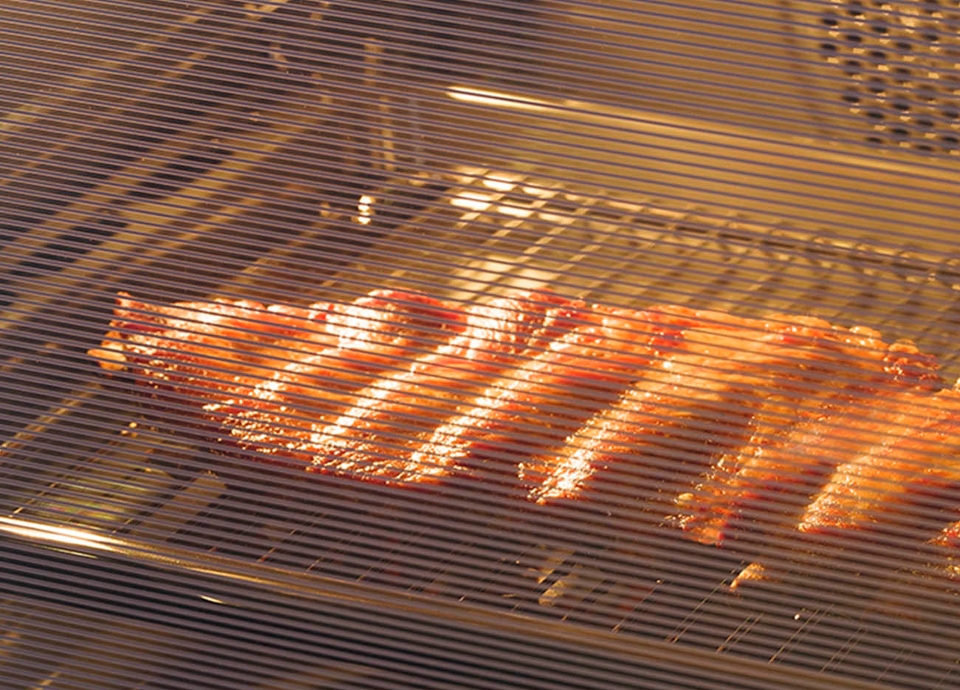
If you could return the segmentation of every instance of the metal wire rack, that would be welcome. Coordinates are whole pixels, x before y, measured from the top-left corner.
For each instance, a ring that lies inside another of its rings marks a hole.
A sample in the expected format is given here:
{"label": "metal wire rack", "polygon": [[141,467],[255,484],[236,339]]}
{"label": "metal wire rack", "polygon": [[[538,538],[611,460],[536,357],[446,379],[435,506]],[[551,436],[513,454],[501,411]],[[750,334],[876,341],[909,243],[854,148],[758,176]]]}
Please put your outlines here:
{"label": "metal wire rack", "polygon": [[[944,620],[910,620],[884,611],[870,595],[831,605],[781,596],[734,597],[726,587],[743,564],[737,556],[685,541],[653,524],[630,530],[605,526],[603,517],[586,513],[573,519],[494,501],[468,508],[439,492],[409,494],[337,479],[321,482],[266,466],[254,470],[195,437],[158,428],[137,413],[136,394],[87,367],[67,397],[19,431],[2,449],[3,513],[19,523],[55,524],[121,541],[127,555],[188,563],[214,558],[222,570],[256,574],[263,581],[346,581],[543,620],[650,639],[905,687],[950,686],[960,649]],[[668,210],[654,201],[623,198],[549,179],[542,171],[471,169],[417,175],[355,196],[356,206],[328,218],[342,237],[355,227],[354,245],[322,256],[335,258],[318,277],[315,263],[329,237],[316,225],[270,250],[209,292],[271,299],[288,293],[284,282],[310,274],[309,299],[342,298],[382,284],[413,285],[452,299],[483,299],[512,288],[549,284],[564,293],[612,304],[681,303],[751,314],[779,311],[816,314],[837,323],[868,325],[889,337],[911,337],[941,358],[951,373],[958,364],[949,335],[956,328],[960,257],[932,257],[907,249],[846,243],[821,230],[785,227],[774,220],[714,216],[704,209]],[[117,402],[126,400],[129,416],[116,416]],[[936,646],[920,642],[940,634]],[[130,281],[143,282],[151,267]]]}

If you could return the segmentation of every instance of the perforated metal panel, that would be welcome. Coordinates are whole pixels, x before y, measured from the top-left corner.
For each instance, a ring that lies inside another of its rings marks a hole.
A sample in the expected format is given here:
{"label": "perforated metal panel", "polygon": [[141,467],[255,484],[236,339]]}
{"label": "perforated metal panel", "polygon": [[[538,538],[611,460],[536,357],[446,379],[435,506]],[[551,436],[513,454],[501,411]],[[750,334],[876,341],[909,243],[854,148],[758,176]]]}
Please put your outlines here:
{"label": "perforated metal panel", "polygon": [[832,2],[821,8],[818,25],[808,27],[807,40],[816,46],[825,69],[817,70],[828,86],[836,84],[833,127],[861,128],[863,141],[876,146],[955,156],[960,154],[960,9],[958,3],[921,0],[913,2],[880,2],[852,0]]}

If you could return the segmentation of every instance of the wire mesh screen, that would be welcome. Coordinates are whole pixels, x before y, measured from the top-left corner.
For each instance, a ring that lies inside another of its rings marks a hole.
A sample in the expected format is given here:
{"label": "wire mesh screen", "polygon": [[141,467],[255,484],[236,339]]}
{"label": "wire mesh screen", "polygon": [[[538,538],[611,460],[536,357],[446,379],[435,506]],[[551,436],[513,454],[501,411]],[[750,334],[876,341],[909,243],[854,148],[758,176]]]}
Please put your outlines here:
{"label": "wire mesh screen", "polygon": [[[732,99],[701,84],[818,23],[836,3],[771,8],[575,3],[288,2],[80,3],[68,22],[56,2],[12,3],[0,12],[10,69],[2,78],[2,252],[0,514],[3,646],[10,687],[502,687],[646,685],[650,687],[951,687],[956,685],[957,497],[956,447],[960,253],[952,234],[958,197],[941,151],[863,152],[801,126],[803,102],[823,56],[795,46],[739,76],[755,84]],[[681,59],[676,52],[697,43],[703,51]],[[737,109],[751,116],[724,129]],[[651,103],[674,120],[651,118]]]}

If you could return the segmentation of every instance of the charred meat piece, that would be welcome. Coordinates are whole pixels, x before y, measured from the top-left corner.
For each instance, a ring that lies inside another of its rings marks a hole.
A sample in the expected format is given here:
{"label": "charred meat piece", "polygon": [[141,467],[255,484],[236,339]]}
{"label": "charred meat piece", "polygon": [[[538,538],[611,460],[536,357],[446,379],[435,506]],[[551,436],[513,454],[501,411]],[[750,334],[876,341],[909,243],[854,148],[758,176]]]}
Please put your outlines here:
{"label": "charred meat piece", "polygon": [[868,407],[872,399],[914,391],[926,392],[940,383],[933,360],[908,343],[898,343],[888,347],[873,332],[858,331],[836,332],[835,358],[819,360],[802,378],[792,380],[778,390],[771,390],[750,421],[750,438],[744,446],[721,456],[712,469],[694,489],[678,497],[676,522],[694,539],[714,545],[736,540],[739,548],[750,550],[763,544],[770,533],[797,519],[799,512],[833,469],[863,445],[870,428],[885,425],[883,409]]}
{"label": "charred meat piece", "polygon": [[314,304],[304,308],[278,305],[269,306],[253,301],[182,302],[171,305],[160,305],[136,300],[125,293],[119,294],[110,331],[100,347],[89,352],[106,370],[131,373],[157,395],[181,405],[196,405],[209,400],[220,400],[236,391],[251,387],[302,354],[328,346],[335,339],[329,332],[327,304]]}
{"label": "charred meat piece", "polygon": [[678,308],[635,310],[595,308],[581,325],[553,342],[544,353],[505,373],[459,413],[439,426],[411,457],[411,462],[427,473],[488,478],[501,483],[515,484],[518,463],[525,458],[559,443],[599,409],[613,402],[627,385],[641,377],[660,353],[676,348],[682,332],[694,319],[694,312]]}
{"label": "charred meat piece", "polygon": [[463,313],[442,302],[417,293],[379,290],[349,305],[333,306],[327,320],[330,333],[337,338],[337,344],[292,362],[255,388],[221,403],[208,404],[204,409],[207,417],[221,426],[223,447],[294,463],[309,463],[313,456],[312,441],[314,432],[335,419],[349,403],[356,392],[378,377],[408,370],[414,361],[461,332],[465,326]]}
{"label": "charred meat piece", "polygon": [[539,291],[497,299],[489,305],[476,305],[467,311],[465,330],[435,352],[415,361],[411,370],[377,380],[356,394],[353,405],[331,424],[317,432],[312,443],[313,461],[311,471],[355,473],[365,478],[400,484],[436,481],[438,467],[425,467],[410,461],[411,455],[434,427],[456,412],[458,407],[472,398],[489,382],[506,369],[540,353],[555,338],[570,330],[584,311],[584,304]]}
{"label": "charred meat piece", "polygon": [[530,487],[530,498],[540,503],[566,499],[596,498],[597,486],[603,486],[604,504],[617,494],[620,502],[651,501],[657,494],[670,493],[663,485],[683,482],[703,471],[722,450],[743,444],[752,415],[768,396],[787,387],[827,386],[837,369],[849,364],[844,348],[845,332],[834,330],[825,322],[814,319],[803,321],[775,315],[766,320],[744,319],[717,312],[701,312],[696,325],[686,330],[677,350],[665,353],[617,403],[597,414],[560,447],[521,465],[522,477]]}

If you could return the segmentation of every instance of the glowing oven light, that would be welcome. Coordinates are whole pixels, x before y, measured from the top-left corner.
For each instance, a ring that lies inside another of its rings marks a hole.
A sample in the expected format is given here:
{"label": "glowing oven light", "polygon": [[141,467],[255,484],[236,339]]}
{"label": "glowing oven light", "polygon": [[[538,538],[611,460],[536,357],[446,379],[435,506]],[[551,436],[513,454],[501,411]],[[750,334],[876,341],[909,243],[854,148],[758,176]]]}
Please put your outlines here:
{"label": "glowing oven light", "polygon": [[550,104],[544,101],[493,91],[461,86],[450,86],[447,91],[447,95],[452,99],[477,105],[491,106],[532,111],[541,111],[549,108]]}
{"label": "glowing oven light", "polygon": [[373,210],[373,206],[376,202],[375,198],[369,195],[364,194],[359,199],[357,207],[357,211],[356,222],[362,225],[367,225],[371,222],[374,211]]}

